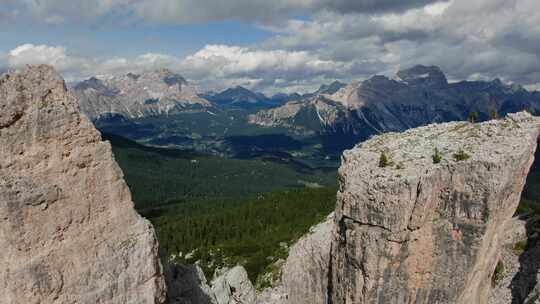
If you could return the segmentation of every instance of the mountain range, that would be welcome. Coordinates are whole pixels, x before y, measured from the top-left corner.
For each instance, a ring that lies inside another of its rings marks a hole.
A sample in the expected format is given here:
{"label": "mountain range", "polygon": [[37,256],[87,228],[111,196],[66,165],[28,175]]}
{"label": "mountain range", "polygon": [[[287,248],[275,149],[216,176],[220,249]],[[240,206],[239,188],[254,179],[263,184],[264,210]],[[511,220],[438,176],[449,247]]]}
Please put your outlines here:
{"label": "mountain range", "polygon": [[366,139],[372,135],[390,131],[401,131],[429,123],[459,120],[466,120],[471,112],[478,112],[480,120],[484,120],[494,113],[501,115],[511,112],[526,110],[536,111],[540,109],[540,92],[528,92],[522,86],[505,84],[498,79],[491,81],[464,81],[449,83],[445,75],[437,66],[418,66],[400,71],[393,78],[377,75],[361,82],[355,82],[340,88],[334,92],[315,94],[299,100],[289,102],[280,107],[261,111],[249,117],[249,123],[267,127],[286,127],[299,133],[310,134],[341,134],[351,137],[353,142]]}
{"label": "mountain range", "polygon": [[[91,78],[75,85],[72,89],[79,98],[82,111],[101,128],[104,120],[108,127],[104,131],[159,145],[164,144],[180,148],[192,148],[207,152],[209,146],[214,153],[230,153],[230,136],[259,136],[263,134],[283,134],[300,139],[311,138],[309,145],[318,150],[316,143],[322,143],[324,150],[340,153],[358,142],[380,133],[403,130],[436,122],[466,120],[471,112],[478,112],[477,120],[485,120],[496,113],[500,116],[525,109],[536,112],[540,111],[540,92],[531,92],[518,85],[506,84],[498,79],[490,81],[468,81],[450,82],[439,67],[418,65],[398,72],[392,77],[376,75],[366,80],[346,84],[338,81],[323,85],[315,92],[304,94],[276,94],[270,97],[240,86],[213,93],[198,94],[196,88],[181,76],[168,70],[163,70],[106,78]],[[249,143],[251,137],[247,137],[242,140]]]}

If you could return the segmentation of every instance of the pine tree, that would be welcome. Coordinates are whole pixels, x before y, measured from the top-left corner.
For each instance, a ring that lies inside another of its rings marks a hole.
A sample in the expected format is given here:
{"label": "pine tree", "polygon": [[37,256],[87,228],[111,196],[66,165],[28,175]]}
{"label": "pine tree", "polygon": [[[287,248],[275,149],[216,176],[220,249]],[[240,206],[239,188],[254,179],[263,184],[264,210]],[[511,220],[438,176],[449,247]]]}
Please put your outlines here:
{"label": "pine tree", "polygon": [[471,123],[475,123],[478,119],[479,117],[479,113],[477,111],[473,111],[469,113],[468,119]]}
{"label": "pine tree", "polygon": [[489,113],[490,120],[491,119],[493,120],[498,118],[498,114],[496,109],[491,109]]}

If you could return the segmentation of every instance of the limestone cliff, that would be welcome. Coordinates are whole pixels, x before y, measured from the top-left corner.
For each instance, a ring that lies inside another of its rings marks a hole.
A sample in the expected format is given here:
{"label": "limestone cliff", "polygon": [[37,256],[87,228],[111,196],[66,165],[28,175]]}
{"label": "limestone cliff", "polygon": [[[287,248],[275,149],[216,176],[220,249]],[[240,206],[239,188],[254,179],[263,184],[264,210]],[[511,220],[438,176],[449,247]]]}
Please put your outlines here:
{"label": "limestone cliff", "polygon": [[67,91],[63,80],[52,68],[45,66],[30,66],[20,71],[0,76],[0,249],[0,293],[2,303],[160,303],[164,301],[165,289],[155,233],[149,222],[143,219],[135,212],[129,191],[111,152],[110,144],[101,141],[100,135],[86,118],[80,114],[76,99]]}
{"label": "limestone cliff", "polygon": [[287,295],[287,304],[327,304],[327,299],[330,256],[330,242],[332,234],[334,214],[331,214],[325,221],[313,227],[309,233],[303,237],[291,247],[288,257],[282,271],[282,282],[284,290]]}
{"label": "limestone cliff", "polygon": [[[340,187],[338,191],[331,267],[332,279],[329,290],[333,304],[348,303],[487,303],[492,276],[499,257],[499,245],[504,235],[504,227],[516,209],[529,168],[533,160],[537,137],[540,131],[540,121],[525,113],[517,113],[504,119],[475,124],[465,122],[430,125],[398,134],[390,133],[373,138],[344,153],[342,165],[339,171]],[[440,162],[435,161],[434,149],[438,149],[441,158]],[[381,164],[382,151],[390,158]]]}

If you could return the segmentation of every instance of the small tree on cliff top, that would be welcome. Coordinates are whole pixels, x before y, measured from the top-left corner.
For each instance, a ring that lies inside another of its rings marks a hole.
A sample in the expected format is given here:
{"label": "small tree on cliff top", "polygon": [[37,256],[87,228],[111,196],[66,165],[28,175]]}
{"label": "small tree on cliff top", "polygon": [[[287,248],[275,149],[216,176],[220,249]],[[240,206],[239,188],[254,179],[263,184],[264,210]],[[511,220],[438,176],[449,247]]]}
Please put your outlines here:
{"label": "small tree on cliff top", "polygon": [[383,168],[384,167],[390,166],[392,163],[389,158],[384,151],[382,151],[379,160],[379,167]]}

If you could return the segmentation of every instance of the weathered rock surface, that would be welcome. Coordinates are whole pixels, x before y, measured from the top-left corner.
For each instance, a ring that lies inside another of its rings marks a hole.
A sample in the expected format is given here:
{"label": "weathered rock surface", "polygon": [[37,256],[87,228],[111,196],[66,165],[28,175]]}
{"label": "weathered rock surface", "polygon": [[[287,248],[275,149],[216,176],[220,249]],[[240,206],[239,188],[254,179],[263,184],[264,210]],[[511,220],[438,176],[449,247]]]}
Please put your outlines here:
{"label": "weathered rock surface", "polygon": [[527,232],[527,236],[525,249],[522,254],[519,255],[519,267],[517,272],[512,278],[511,285],[510,285],[513,303],[538,304],[540,303],[540,217],[533,217],[527,221],[525,228]]}
{"label": "weathered rock surface", "polygon": [[129,118],[136,118],[164,114],[171,114],[187,110],[207,107],[211,104],[205,99],[198,97],[196,90],[181,76],[165,69],[142,73],[141,75],[132,74],[104,79],[91,78],[76,85],[73,89],[79,100],[82,112],[92,119],[104,118],[114,114]]}
{"label": "weathered rock surface", "polygon": [[293,304],[327,304],[330,257],[330,249],[333,227],[333,213],[325,221],[313,227],[308,234],[301,238],[296,244],[292,246],[285,264],[282,269],[282,283],[286,294],[288,294],[286,303]]}
{"label": "weathered rock surface", "polygon": [[156,237],[152,226],[135,212],[129,191],[111,152],[110,144],[102,142],[99,134],[87,118],[80,114],[76,99],[67,91],[63,80],[52,68],[45,66],[31,66],[21,71],[0,76],[0,248],[0,295],[2,303],[20,304],[43,303],[160,303],[164,301],[165,290]]}
{"label": "weathered rock surface", "polygon": [[515,304],[520,303],[533,304],[540,303],[540,244],[539,240],[540,234],[540,218],[533,216],[534,217],[514,218],[507,223],[504,229],[505,235],[501,245],[501,252],[499,260],[503,266],[503,270],[499,275],[498,280],[494,281],[494,288],[490,291],[488,304]]}
{"label": "weathered rock surface", "polygon": [[246,270],[240,266],[236,266],[230,269],[225,269],[211,282],[212,288],[217,300],[217,304],[256,304],[256,292],[254,287],[248,277]]}
{"label": "weathered rock surface", "polygon": [[[533,160],[540,127],[540,121],[526,113],[518,113],[501,120],[494,120],[479,124],[472,124],[464,122],[433,125],[410,130],[401,134],[391,133],[376,137],[344,153],[342,165],[339,171],[340,189],[338,193],[335,220],[336,232],[332,247],[331,280],[330,291],[333,303],[487,303],[493,273],[499,257],[499,245],[504,236],[504,227],[516,209],[529,168]],[[394,164],[379,168],[379,159],[382,151],[386,152]],[[440,163],[434,164],[432,156],[435,147],[443,155]],[[460,148],[470,157],[460,161],[454,159]]]}
{"label": "weathered rock surface", "polygon": [[168,303],[173,304],[216,304],[217,302],[215,295],[208,284],[202,269],[197,265],[170,265],[167,269],[168,299]]}

